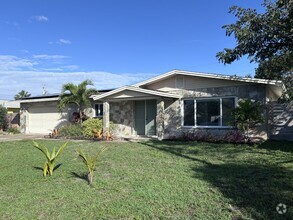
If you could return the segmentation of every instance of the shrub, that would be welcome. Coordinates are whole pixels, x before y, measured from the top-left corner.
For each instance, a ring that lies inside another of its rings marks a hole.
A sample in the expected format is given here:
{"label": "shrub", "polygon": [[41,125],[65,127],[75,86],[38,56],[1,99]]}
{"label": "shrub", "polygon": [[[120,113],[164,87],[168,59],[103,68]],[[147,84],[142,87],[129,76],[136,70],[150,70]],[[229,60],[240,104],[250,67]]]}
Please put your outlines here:
{"label": "shrub", "polygon": [[182,141],[201,141],[212,142],[214,141],[210,140],[216,137],[210,136],[212,135],[208,132],[204,130],[195,130],[191,131],[183,131],[179,137],[176,138]]}
{"label": "shrub", "polygon": [[237,127],[245,134],[245,141],[249,141],[249,132],[250,128],[254,127],[258,124],[263,122],[264,120],[262,113],[263,107],[261,103],[259,102],[255,102],[251,100],[247,99],[243,99],[245,100],[240,100],[238,103],[238,107],[232,110],[232,114],[235,119]]}
{"label": "shrub", "polygon": [[18,134],[21,132],[16,128],[11,128],[7,129],[8,134],[9,133]]}
{"label": "shrub", "polygon": [[237,130],[234,130],[229,132],[225,135],[224,140],[230,143],[245,143],[245,136],[241,131]]}
{"label": "shrub", "polygon": [[7,126],[7,122],[8,124],[7,119],[7,112],[6,108],[1,105],[0,106],[0,130],[5,129]]}
{"label": "shrub", "polygon": [[103,126],[102,119],[96,119],[90,118],[83,122],[82,127],[82,134],[86,137],[92,138],[95,137],[94,130],[102,130],[103,128]]}
{"label": "shrub", "polygon": [[[112,134],[114,129],[114,125],[112,121],[111,123],[110,121],[109,130],[110,131],[103,131],[103,124],[102,119],[98,119],[90,118],[83,122],[82,127],[82,133],[84,137],[92,138],[97,137],[97,133],[101,134],[104,136],[110,136],[112,139]],[[107,132],[107,134],[105,133]]]}
{"label": "shrub", "polygon": [[70,125],[66,125],[60,128],[58,134],[59,137],[79,137],[83,136],[82,129],[81,125],[79,124],[74,124]]}
{"label": "shrub", "polygon": [[187,141],[198,141],[216,143],[222,142],[235,143],[245,143],[246,139],[245,140],[245,135],[239,130],[232,130],[228,132],[224,135],[213,135],[207,131],[203,130],[195,130],[191,131],[183,131],[179,137],[175,137],[171,138],[174,140]]}

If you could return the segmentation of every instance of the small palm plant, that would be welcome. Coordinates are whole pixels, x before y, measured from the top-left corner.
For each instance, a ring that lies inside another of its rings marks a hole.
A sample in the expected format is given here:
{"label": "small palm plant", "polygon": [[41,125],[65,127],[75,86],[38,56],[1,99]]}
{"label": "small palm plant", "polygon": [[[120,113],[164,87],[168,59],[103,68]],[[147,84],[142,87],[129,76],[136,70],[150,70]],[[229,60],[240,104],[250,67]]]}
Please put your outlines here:
{"label": "small palm plant", "polygon": [[37,143],[33,141],[35,147],[39,150],[45,155],[47,160],[45,163],[43,170],[43,175],[46,176],[47,176],[47,174],[51,176],[52,175],[54,170],[55,164],[56,159],[58,158],[65,148],[67,146],[68,142],[64,143],[59,149],[56,154],[56,149],[54,146],[52,153],[50,154],[47,148],[42,146]]}
{"label": "small palm plant", "polygon": [[81,149],[77,150],[77,152],[80,159],[81,157],[82,162],[87,166],[88,172],[88,176],[87,174],[88,180],[89,185],[92,185],[93,181],[93,177],[96,166],[97,163],[101,153],[105,151],[108,148],[104,147],[95,155],[86,156]]}

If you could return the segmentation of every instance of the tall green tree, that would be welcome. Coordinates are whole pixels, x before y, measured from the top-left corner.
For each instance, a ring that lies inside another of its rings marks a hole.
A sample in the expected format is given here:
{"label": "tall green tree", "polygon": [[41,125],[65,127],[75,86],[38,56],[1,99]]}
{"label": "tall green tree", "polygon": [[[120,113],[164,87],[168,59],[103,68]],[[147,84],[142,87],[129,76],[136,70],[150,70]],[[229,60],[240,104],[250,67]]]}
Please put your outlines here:
{"label": "tall green tree", "polygon": [[292,94],[293,66],[293,0],[281,0],[269,1],[265,0],[262,5],[266,8],[264,13],[259,13],[254,9],[247,9],[236,6],[231,6],[229,13],[234,14],[237,19],[234,24],[226,25],[222,26],[226,31],[226,36],[234,36],[236,40],[236,46],[233,48],[224,48],[223,52],[218,52],[216,56],[221,63],[229,64],[239,59],[244,56],[247,56],[251,62],[255,62],[259,64],[256,70],[255,77],[285,81],[288,90],[288,94],[293,98]]}
{"label": "tall green tree", "polygon": [[82,122],[83,112],[85,108],[90,107],[91,103],[90,104],[90,99],[89,97],[94,94],[96,94],[99,92],[95,89],[91,88],[87,88],[87,86],[91,86],[94,83],[90,80],[86,80],[80,83],[81,84],[76,85],[72,83],[68,83],[63,85],[61,93],[59,97],[58,104],[58,108],[61,112],[67,105],[73,104],[76,106],[80,117],[79,116],[80,123]]}
{"label": "tall green tree", "polygon": [[14,96],[14,99],[17,100],[24,98],[32,96],[31,95],[31,94],[24,90],[22,90]]}

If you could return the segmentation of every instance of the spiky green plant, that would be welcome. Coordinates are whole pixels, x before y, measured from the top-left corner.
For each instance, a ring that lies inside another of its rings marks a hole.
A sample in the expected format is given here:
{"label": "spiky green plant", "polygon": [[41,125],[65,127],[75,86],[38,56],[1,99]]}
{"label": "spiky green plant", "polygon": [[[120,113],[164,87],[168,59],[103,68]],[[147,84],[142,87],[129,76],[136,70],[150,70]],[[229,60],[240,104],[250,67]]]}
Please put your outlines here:
{"label": "spiky green plant", "polygon": [[45,156],[47,160],[44,165],[43,171],[43,175],[46,176],[47,176],[47,174],[51,176],[52,175],[54,170],[55,164],[56,159],[58,158],[65,148],[67,146],[68,142],[64,143],[59,149],[56,153],[56,147],[54,147],[52,153],[50,154],[47,148],[41,145],[34,141],[33,142],[35,147],[42,152]]}
{"label": "spiky green plant", "polygon": [[79,157],[86,166],[88,170],[88,176],[87,174],[88,180],[89,185],[92,185],[93,181],[94,172],[99,158],[101,153],[105,151],[108,148],[104,147],[95,155],[92,155],[86,156],[82,150],[80,149],[77,150],[78,155]]}

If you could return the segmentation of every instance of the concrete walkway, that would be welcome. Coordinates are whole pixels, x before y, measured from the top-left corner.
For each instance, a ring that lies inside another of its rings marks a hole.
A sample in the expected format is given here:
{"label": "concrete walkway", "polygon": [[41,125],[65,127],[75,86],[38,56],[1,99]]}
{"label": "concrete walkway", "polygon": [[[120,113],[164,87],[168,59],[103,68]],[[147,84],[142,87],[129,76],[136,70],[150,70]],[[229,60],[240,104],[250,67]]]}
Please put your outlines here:
{"label": "concrete walkway", "polygon": [[0,134],[0,142],[10,141],[25,140],[29,140],[44,139],[44,135],[38,134]]}

